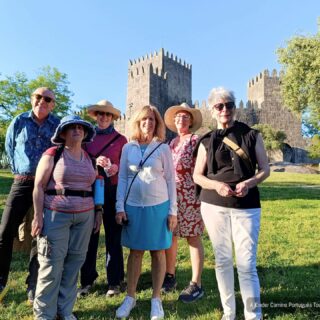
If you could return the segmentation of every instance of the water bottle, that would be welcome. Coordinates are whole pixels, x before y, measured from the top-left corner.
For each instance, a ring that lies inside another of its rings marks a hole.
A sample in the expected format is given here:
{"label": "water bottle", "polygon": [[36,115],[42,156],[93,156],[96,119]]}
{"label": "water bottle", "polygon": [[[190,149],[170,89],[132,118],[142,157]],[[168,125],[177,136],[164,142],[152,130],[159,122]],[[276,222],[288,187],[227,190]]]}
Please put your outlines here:
{"label": "water bottle", "polygon": [[96,178],[94,186],[94,203],[96,207],[102,207],[104,203],[104,180],[103,176],[98,175]]}

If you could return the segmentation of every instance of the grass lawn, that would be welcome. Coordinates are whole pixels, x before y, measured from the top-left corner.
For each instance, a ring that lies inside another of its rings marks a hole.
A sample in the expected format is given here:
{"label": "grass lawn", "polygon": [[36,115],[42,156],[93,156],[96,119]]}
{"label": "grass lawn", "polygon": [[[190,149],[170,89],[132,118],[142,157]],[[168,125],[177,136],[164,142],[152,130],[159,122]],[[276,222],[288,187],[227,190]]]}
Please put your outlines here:
{"label": "grass lawn", "polygon": [[[314,319],[320,319],[320,175],[297,174],[287,173],[272,173],[270,178],[260,186],[262,205],[262,216],[258,258],[258,270],[261,286],[261,300],[265,319],[291,320]],[[202,280],[205,291],[205,297],[194,304],[186,305],[177,301],[179,291],[185,287],[191,276],[191,268],[188,249],[185,241],[180,241],[179,246],[177,272],[178,291],[167,295],[162,298],[166,319],[183,319],[212,320],[221,318],[222,312],[214,271],[214,258],[210,242],[206,233],[203,238],[205,249],[205,266]],[[95,292],[84,298],[77,301],[75,311],[81,319],[114,319],[115,310],[122,301],[124,294],[116,298],[106,298],[105,256],[103,246],[103,234],[101,234],[97,265],[100,275],[95,284]],[[15,253],[12,261],[9,285],[9,289],[0,307],[0,319],[32,319],[32,309],[26,302],[25,281],[28,258],[27,254]],[[151,291],[150,256],[146,252],[144,260],[142,274],[138,285],[137,306],[132,312],[130,319],[149,319]],[[0,212],[2,212],[6,196],[9,191],[12,178],[8,172],[0,171]],[[237,319],[243,319],[242,304],[238,283],[236,283],[237,299]]]}

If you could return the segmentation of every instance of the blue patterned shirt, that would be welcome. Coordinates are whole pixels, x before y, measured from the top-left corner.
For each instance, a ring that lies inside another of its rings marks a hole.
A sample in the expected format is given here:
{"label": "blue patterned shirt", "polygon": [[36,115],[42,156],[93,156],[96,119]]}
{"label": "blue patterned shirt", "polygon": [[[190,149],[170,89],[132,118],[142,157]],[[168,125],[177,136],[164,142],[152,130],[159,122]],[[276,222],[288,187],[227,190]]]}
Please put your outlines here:
{"label": "blue patterned shirt", "polygon": [[11,169],[14,174],[35,176],[36,168],[43,152],[47,149],[52,146],[51,139],[57,126],[59,125],[60,121],[56,116],[49,114],[48,118],[40,125],[35,121],[32,111],[28,111],[21,114],[14,118],[7,129],[5,146],[6,152],[9,158]]}

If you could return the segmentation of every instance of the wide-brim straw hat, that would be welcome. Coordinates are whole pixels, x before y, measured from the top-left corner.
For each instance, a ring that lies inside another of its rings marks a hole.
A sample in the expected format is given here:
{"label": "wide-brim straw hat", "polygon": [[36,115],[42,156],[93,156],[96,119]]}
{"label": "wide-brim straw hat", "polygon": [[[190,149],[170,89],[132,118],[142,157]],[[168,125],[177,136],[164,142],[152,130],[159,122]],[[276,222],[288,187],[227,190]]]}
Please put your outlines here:
{"label": "wide-brim straw hat", "polygon": [[187,103],[183,103],[180,105],[176,105],[171,107],[166,110],[164,117],[164,121],[166,125],[171,131],[176,132],[177,132],[177,129],[175,123],[175,115],[179,112],[184,111],[190,113],[192,116],[192,124],[190,128],[189,128],[191,132],[194,132],[200,128],[202,124],[202,115],[199,109],[191,108]]}
{"label": "wide-brim straw hat", "polygon": [[64,139],[60,137],[60,135],[65,128],[70,125],[77,124],[78,124],[83,126],[87,134],[83,140],[82,143],[86,143],[91,142],[96,134],[95,130],[92,124],[76,115],[69,115],[62,118],[60,123],[51,139],[52,143],[57,145],[62,144],[66,141]]}
{"label": "wide-brim straw hat", "polygon": [[104,100],[102,100],[97,103],[88,107],[87,108],[88,115],[95,120],[97,119],[97,115],[96,113],[100,111],[103,112],[108,112],[112,114],[113,115],[113,119],[116,120],[121,116],[121,111],[114,107],[112,103],[110,101]]}

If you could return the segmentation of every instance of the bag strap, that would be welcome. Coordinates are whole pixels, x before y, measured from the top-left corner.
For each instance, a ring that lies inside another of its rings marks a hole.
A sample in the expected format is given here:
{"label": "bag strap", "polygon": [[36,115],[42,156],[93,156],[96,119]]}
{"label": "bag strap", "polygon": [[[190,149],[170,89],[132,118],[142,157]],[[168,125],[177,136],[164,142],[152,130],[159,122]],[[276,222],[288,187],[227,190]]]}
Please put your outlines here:
{"label": "bag strap", "polygon": [[99,152],[94,155],[90,154],[92,157],[96,158],[102,154],[102,152],[106,150],[114,141],[118,139],[121,135],[118,133],[115,137],[108,142],[106,144]]}
{"label": "bag strap", "polygon": [[244,160],[245,164],[249,165],[249,166],[253,171],[253,166],[251,160],[245,151],[233,141],[227,137],[224,137],[222,141],[227,145],[234,151],[235,151],[238,156],[243,160]]}
{"label": "bag strap", "polygon": [[162,142],[161,142],[149,153],[145,159],[140,161],[139,165],[139,169],[135,174],[132,180],[128,189],[128,191],[125,199],[124,204],[126,204],[131,188],[134,181],[138,174],[142,168],[144,164],[151,155],[164,143]]}
{"label": "bag strap", "polygon": [[55,169],[56,165],[62,154],[64,150],[65,146],[66,145],[63,144],[59,145],[56,149],[56,151],[54,157],[54,162],[52,170],[48,182],[50,181],[53,175],[53,173]]}

